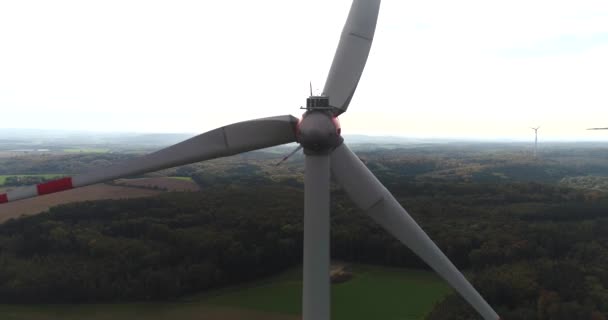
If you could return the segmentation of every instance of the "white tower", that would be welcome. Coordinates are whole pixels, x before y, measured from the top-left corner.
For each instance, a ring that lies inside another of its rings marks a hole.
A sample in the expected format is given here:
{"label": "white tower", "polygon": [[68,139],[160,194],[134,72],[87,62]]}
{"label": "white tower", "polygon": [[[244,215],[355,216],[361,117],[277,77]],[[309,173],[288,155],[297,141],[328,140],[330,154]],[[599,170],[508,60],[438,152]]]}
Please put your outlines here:
{"label": "white tower", "polygon": [[534,128],[533,127],[530,129],[534,130],[535,134],[534,154],[534,158],[538,157],[537,156],[537,151],[538,135],[538,130],[540,127],[541,126]]}

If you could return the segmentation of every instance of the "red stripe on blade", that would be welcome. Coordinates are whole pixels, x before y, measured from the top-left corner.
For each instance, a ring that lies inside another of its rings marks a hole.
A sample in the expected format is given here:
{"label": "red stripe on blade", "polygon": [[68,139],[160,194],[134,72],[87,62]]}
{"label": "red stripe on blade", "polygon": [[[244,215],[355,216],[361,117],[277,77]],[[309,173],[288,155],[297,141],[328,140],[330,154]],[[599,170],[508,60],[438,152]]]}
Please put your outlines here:
{"label": "red stripe on blade", "polygon": [[0,203],[4,203],[8,202],[8,199],[7,194],[0,194]]}
{"label": "red stripe on blade", "polygon": [[66,190],[73,188],[72,181],[70,177],[60,179],[51,181],[37,185],[38,195],[42,195],[61,191]]}

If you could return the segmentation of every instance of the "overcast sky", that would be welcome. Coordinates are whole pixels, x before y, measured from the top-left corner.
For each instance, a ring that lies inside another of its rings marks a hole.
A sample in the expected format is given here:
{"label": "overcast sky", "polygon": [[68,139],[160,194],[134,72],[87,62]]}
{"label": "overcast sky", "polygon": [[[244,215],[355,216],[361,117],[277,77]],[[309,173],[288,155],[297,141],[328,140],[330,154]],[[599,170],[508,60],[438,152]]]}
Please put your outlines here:
{"label": "overcast sky", "polygon": [[[56,128],[74,130],[148,132],[203,132],[232,122],[287,113],[300,116],[311,80],[317,94],[322,89],[351,0],[202,1],[21,1],[0,1],[0,128]],[[522,1],[421,1],[383,0],[374,43],[361,82],[347,112],[340,117],[344,133],[425,137],[532,138],[531,126],[541,126],[539,137],[547,139],[608,139],[608,131],[585,131],[587,127],[608,126],[608,1]]]}

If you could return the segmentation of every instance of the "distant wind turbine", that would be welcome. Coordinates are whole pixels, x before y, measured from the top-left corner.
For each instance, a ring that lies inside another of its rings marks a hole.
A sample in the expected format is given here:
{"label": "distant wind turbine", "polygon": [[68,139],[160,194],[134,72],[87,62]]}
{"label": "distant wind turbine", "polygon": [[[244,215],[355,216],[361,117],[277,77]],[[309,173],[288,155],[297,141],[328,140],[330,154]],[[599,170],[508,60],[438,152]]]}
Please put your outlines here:
{"label": "distant wind turbine", "polygon": [[535,138],[534,153],[534,158],[538,157],[537,156],[537,151],[538,135],[538,130],[540,127],[540,126],[535,128],[533,127],[530,129],[534,130],[535,134]]}

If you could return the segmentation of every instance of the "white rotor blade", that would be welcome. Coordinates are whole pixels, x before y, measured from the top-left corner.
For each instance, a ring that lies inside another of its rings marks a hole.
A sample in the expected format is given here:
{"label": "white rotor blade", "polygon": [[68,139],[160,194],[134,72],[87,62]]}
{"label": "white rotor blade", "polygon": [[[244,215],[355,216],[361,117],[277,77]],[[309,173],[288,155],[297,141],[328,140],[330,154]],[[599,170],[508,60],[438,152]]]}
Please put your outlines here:
{"label": "white rotor blade", "polygon": [[33,186],[18,189],[6,194],[0,194],[0,204],[6,202],[33,197],[120,178],[159,170],[210,159],[234,155],[240,153],[288,143],[296,141],[295,131],[298,119],[290,115],[257,119],[228,125],[199,135],[156,152],[118,164],[73,177],[67,177]]}
{"label": "white rotor blade", "polygon": [[366,63],[372,43],[376,26],[380,4],[380,0],[354,0],[353,2],[338,45],[323,91],[323,95],[328,96],[330,106],[334,108],[334,113],[337,115],[346,111],[359,81]]}
{"label": "white rotor blade", "polygon": [[354,203],[390,233],[408,247],[421,258],[449,283],[485,320],[495,320],[500,319],[496,313],[443,253],[389,192],[346,145],[342,144],[331,153],[331,169],[333,177],[345,190]]}
{"label": "white rotor blade", "polygon": [[589,130],[608,130],[608,128],[588,128],[590,129],[586,129]]}

